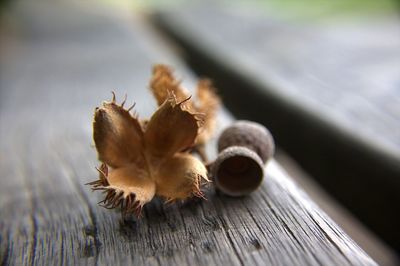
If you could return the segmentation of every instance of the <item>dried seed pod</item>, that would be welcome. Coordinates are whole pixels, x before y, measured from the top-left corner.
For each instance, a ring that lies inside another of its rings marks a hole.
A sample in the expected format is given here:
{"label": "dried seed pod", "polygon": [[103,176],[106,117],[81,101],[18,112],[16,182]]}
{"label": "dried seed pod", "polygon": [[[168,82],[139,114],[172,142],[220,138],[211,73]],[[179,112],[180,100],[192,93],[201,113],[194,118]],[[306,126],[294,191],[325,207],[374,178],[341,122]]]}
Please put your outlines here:
{"label": "dried seed pod", "polygon": [[[99,203],[106,208],[121,207],[123,215],[134,213],[139,216],[143,206],[152,200],[154,196],[159,196],[170,202],[184,200],[193,196],[203,198],[203,194],[200,188],[203,183],[209,182],[205,165],[206,157],[202,151],[206,142],[211,136],[215,126],[216,113],[219,106],[219,99],[215,93],[211,84],[208,80],[200,80],[197,90],[197,102],[192,102],[191,97],[175,78],[170,67],[163,65],[156,65],[153,70],[153,74],[150,84],[150,88],[159,106],[150,119],[139,120],[137,113],[131,114],[134,105],[128,109],[124,108],[126,98],[118,105],[114,92],[112,100],[103,104],[95,109],[93,125],[93,137],[99,160],[102,162],[99,172],[99,179],[89,183],[93,190],[102,190],[106,197]],[[190,153],[196,151],[204,160],[199,160]]]}
{"label": "dried seed pod", "polygon": [[174,157],[170,158],[163,163],[158,170],[156,182],[157,186],[157,195],[161,196],[169,202],[172,202],[178,200],[183,200],[192,196],[203,197],[203,194],[200,189],[201,183],[209,181],[207,177],[207,170],[203,163],[193,156],[184,153],[180,154],[176,154]]}
{"label": "dried seed pod", "polygon": [[244,196],[256,190],[262,182],[264,174],[264,165],[260,157],[253,151],[245,147],[233,146],[225,149],[220,153],[218,157],[211,166],[211,174],[214,180],[214,183],[217,188],[224,193],[231,196]]}
{"label": "dried seed pod", "polygon": [[220,104],[220,100],[216,93],[211,81],[207,79],[203,79],[198,82],[197,91],[197,102],[195,106],[197,112],[201,113],[205,115],[204,122],[202,129],[198,136],[196,140],[196,145],[204,145],[212,137],[216,124],[217,111],[218,111]]}
{"label": "dried seed pod", "polygon": [[255,152],[260,156],[261,160],[265,163],[272,157],[274,153],[275,147],[274,141],[272,136],[268,129],[262,125],[251,121],[242,120],[236,122],[231,126],[224,130],[220,137],[218,141],[218,151],[220,152],[228,147],[233,146],[241,146],[246,147],[251,150]]}
{"label": "dried seed pod", "polygon": [[157,101],[158,105],[160,105],[165,102],[169,94],[174,94],[178,102],[185,102],[186,109],[192,113],[202,117],[203,123],[200,125],[198,135],[192,148],[192,151],[197,152],[203,161],[204,162],[208,161],[204,149],[205,144],[213,135],[216,123],[217,112],[220,105],[220,99],[216,93],[211,81],[207,79],[203,79],[198,82],[196,93],[196,101],[184,101],[191,97],[187,90],[181,86],[180,81],[174,77],[172,69],[166,65],[158,64],[153,67],[153,75],[149,85],[150,89]]}
{"label": "dried seed pod", "polygon": [[133,213],[139,216],[143,206],[152,200],[154,196],[160,196],[171,202],[179,200],[184,200],[192,196],[204,197],[200,189],[200,184],[207,181],[207,170],[203,163],[187,152],[194,144],[199,132],[199,125],[203,123],[199,115],[191,113],[185,106],[189,98],[179,101],[172,92],[168,97],[159,107],[149,120],[141,123],[137,116],[132,115],[129,110],[123,107],[125,100],[118,105],[114,96],[110,102],[105,102],[95,110],[93,126],[93,136],[99,159],[102,163],[99,169],[99,179],[89,183],[93,190],[102,190],[105,194],[105,198],[98,203],[107,208],[121,207],[123,215]]}

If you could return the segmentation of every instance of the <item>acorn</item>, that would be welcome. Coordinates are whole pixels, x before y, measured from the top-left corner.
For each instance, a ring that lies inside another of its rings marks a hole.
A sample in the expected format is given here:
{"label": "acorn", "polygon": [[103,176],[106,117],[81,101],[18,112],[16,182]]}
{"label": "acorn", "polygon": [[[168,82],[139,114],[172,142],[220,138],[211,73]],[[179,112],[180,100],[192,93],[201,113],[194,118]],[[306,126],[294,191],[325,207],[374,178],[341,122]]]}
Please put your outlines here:
{"label": "acorn", "polygon": [[225,194],[232,196],[242,196],[247,195],[254,191],[259,187],[263,180],[264,174],[264,168],[267,161],[273,157],[275,146],[273,138],[268,129],[257,123],[249,121],[238,121],[223,131],[218,141],[218,148],[219,154],[217,158],[210,166],[211,174],[217,189]]}
{"label": "acorn", "polygon": [[245,147],[255,152],[259,155],[264,164],[271,158],[272,158],[275,150],[275,146],[273,137],[269,130],[264,126],[258,123],[250,121],[244,120],[239,120],[231,126],[224,130],[219,138],[218,143],[218,152],[220,152],[228,147],[233,146],[240,146]]}

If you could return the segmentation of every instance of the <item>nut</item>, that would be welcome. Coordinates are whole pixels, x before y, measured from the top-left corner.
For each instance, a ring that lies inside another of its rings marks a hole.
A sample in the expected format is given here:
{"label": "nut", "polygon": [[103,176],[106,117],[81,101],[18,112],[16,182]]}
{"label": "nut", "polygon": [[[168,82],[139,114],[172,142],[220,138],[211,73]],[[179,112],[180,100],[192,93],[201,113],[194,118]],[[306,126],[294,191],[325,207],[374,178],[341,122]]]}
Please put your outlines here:
{"label": "nut", "polygon": [[264,167],[266,162],[273,157],[275,146],[273,138],[268,129],[257,123],[243,120],[235,123],[223,131],[218,141],[218,148],[219,154],[217,158],[210,166],[211,174],[217,189],[230,196],[243,196],[249,194],[258,188],[262,182],[264,175]]}
{"label": "nut", "polygon": [[271,158],[272,158],[275,150],[275,146],[273,138],[271,134],[267,128],[260,124],[252,121],[241,120],[236,122],[231,126],[223,131],[218,141],[218,151],[220,152],[228,147],[233,146],[241,146],[246,147],[252,150],[258,154],[263,162],[265,163]]}
{"label": "nut", "polygon": [[258,188],[262,182],[264,174],[264,164],[258,155],[253,151],[245,147],[235,146],[227,148],[220,153],[218,157],[211,166],[211,174],[214,179],[215,186],[224,193],[231,196],[243,196],[249,194]]}

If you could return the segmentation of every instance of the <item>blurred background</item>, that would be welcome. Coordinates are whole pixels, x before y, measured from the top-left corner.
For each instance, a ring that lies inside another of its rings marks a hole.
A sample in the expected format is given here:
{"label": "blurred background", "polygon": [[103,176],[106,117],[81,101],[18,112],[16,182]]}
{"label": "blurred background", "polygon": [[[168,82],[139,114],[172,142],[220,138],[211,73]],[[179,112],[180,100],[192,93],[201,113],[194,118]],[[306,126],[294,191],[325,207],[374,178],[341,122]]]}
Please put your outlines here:
{"label": "blurred background", "polygon": [[[400,248],[398,207],[400,200],[400,2],[392,0],[317,0],[211,1],[155,0],[139,1],[129,0],[73,1],[76,9],[63,12],[64,1],[1,0],[0,6],[0,95],[1,127],[6,127],[12,109],[25,119],[30,116],[29,105],[41,109],[44,114],[49,104],[68,109],[71,120],[91,120],[90,112],[86,118],[81,116],[82,103],[95,107],[113,87],[124,87],[134,98],[142,94],[138,91],[128,91],[132,83],[145,88],[149,66],[157,60],[171,61],[168,56],[152,48],[153,58],[147,58],[138,69],[129,69],[130,63],[140,57],[140,49],[149,49],[148,40],[167,49],[186,63],[176,68],[188,68],[198,75],[212,78],[227,108],[235,117],[258,121],[270,128],[279,147],[277,159],[332,218],[374,258],[382,264],[395,264]],[[117,27],[111,27],[106,16],[99,19],[82,18],[80,9],[101,14],[108,12],[121,17],[124,22]],[[155,106],[154,102],[142,102],[140,108],[142,115],[148,115]],[[45,102],[39,96],[45,92],[61,100],[57,103]],[[125,27],[131,27],[137,34],[132,40],[122,32]],[[81,89],[82,85],[98,87],[98,95]],[[24,113],[15,109],[22,103],[28,106]],[[105,64],[116,65],[115,71],[109,71]],[[129,46],[127,40],[136,42],[137,47]],[[85,132],[90,132],[90,124],[86,123]],[[17,95],[21,103],[11,102]],[[30,91],[30,86],[40,89]],[[71,98],[63,104],[63,98]]]}

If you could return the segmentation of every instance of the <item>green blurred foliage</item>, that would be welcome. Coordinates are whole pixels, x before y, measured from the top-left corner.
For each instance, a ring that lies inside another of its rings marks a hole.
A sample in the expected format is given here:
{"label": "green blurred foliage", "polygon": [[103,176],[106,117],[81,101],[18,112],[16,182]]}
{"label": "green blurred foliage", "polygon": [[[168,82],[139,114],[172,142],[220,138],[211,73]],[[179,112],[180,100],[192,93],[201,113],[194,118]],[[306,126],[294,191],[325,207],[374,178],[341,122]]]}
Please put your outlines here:
{"label": "green blurred foliage", "polygon": [[390,13],[398,13],[398,1],[394,0],[253,0],[253,2],[260,6],[264,6],[266,8],[279,10],[291,16],[309,18],[330,18],[347,17],[375,15],[384,15]]}
{"label": "green blurred foliage", "polygon": [[331,19],[347,17],[364,17],[372,15],[375,16],[399,13],[399,0],[221,0],[215,1],[193,0],[189,1],[181,0],[119,0],[122,1],[129,1],[135,9],[148,9],[170,7],[178,8],[182,5],[191,5],[198,3],[214,5],[236,6],[250,8],[254,7],[259,11],[269,14],[274,14],[288,18],[311,19]]}

